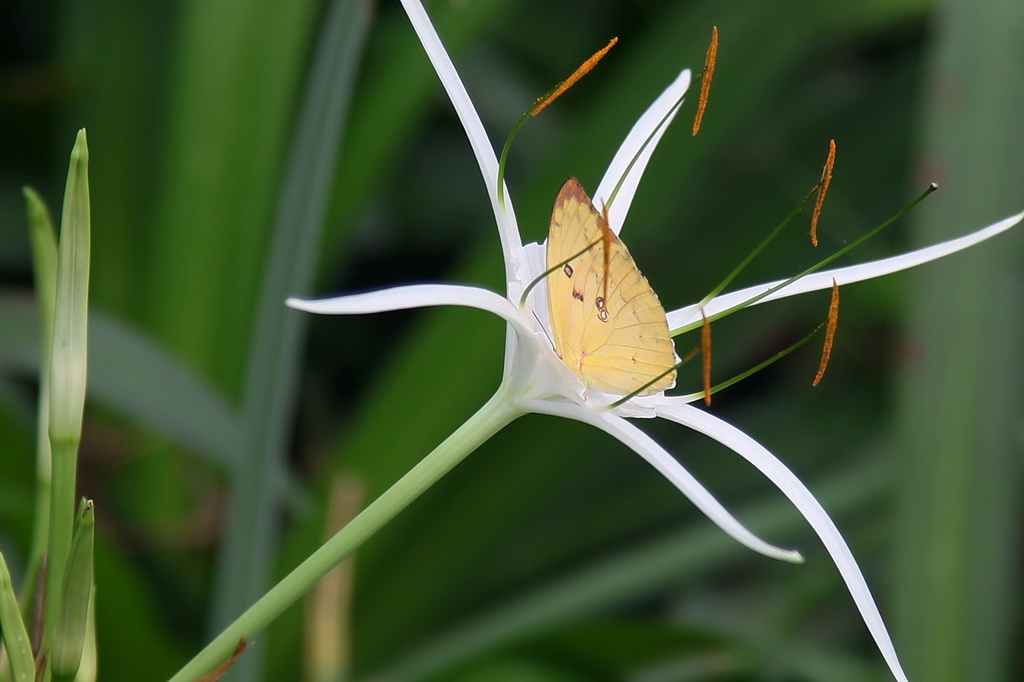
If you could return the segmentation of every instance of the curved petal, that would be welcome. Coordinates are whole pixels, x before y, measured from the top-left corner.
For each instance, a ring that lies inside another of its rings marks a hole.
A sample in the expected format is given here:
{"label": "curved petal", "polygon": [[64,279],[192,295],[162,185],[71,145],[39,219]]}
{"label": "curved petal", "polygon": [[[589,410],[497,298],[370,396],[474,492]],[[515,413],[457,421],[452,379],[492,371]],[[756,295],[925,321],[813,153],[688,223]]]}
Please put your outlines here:
{"label": "curved petal", "polygon": [[772,558],[800,563],[803,559],[798,552],[779,548],[765,542],[756,536],[731,515],[705,487],[669,453],[641,430],[626,420],[608,412],[598,412],[583,406],[565,402],[541,401],[521,401],[521,407],[533,412],[577,420],[594,426],[610,434],[631,448],[667,479],[713,522],[729,535],[748,548]]}
{"label": "curved petal", "polygon": [[[475,308],[494,313],[517,327],[522,327],[516,307],[505,298],[489,290],[470,286],[435,284],[425,284],[394,287],[367,293],[312,300],[289,298],[286,302],[289,307],[313,313],[335,315],[357,315],[426,307],[451,305]],[[529,329],[523,328],[523,332],[530,333]]]}
{"label": "curved petal", "polygon": [[891,640],[869,589],[853,555],[839,531],[825,511],[810,492],[788,468],[765,448],[740,430],[706,412],[667,396],[657,410],[659,415],[705,434],[738,453],[754,466],[778,487],[802,514],[820,538],[833,559],[878,647],[895,677],[902,682],[907,680]]}
{"label": "curved petal", "polygon": [[[831,288],[833,279],[840,285],[866,280],[908,269],[946,256],[984,241],[1009,229],[1024,219],[1024,211],[968,235],[900,255],[867,263],[813,273],[761,299],[756,303],[762,303],[794,295]],[[710,316],[737,305],[780,284],[786,280],[779,280],[729,293],[715,298],[704,307],[704,314]],[[674,330],[700,320],[700,307],[696,304],[668,313],[669,328]]]}
{"label": "curved petal", "polygon": [[504,188],[505,202],[499,202],[497,194],[498,172],[498,163],[492,146],[476,110],[451,60],[432,25],[420,0],[402,0],[402,4],[421,43],[452,103],[468,137],[482,175],[494,212],[506,265],[506,276],[510,279],[515,275],[513,261],[515,254],[522,245],[514,212],[508,197],[508,190]]}
{"label": "curved petal", "polygon": [[595,203],[607,201],[620,179],[625,178],[608,210],[610,227],[616,234],[621,230],[637,187],[651,155],[675,115],[690,84],[691,72],[686,68],[677,77],[648,108],[636,122],[616,153],[594,195]]}

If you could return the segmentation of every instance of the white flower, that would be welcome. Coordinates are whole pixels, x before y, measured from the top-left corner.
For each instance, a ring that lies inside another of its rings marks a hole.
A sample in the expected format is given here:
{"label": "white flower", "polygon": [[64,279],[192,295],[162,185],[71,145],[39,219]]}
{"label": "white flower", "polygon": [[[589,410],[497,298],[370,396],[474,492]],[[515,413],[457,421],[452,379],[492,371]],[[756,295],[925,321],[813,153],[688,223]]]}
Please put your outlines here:
{"label": "white flower", "polygon": [[[661,417],[699,431],[738,453],[772,481],[796,506],[821,539],[836,564],[885,660],[897,680],[907,680],[884,624],[853,555],[830,517],[796,476],[761,445],[735,427],[688,403],[700,397],[658,394],[632,398],[614,407],[608,407],[618,396],[605,396],[587,389],[554,352],[547,329],[549,319],[542,284],[531,291],[521,307],[522,294],[545,270],[543,245],[522,243],[508,191],[499,192],[498,164],[479,117],[419,0],[403,0],[403,5],[466,130],[492,204],[505,260],[507,287],[505,296],[477,287],[437,284],[402,286],[369,293],[312,301],[290,299],[290,306],[313,313],[351,315],[433,306],[452,305],[478,308],[500,316],[507,322],[506,351],[502,382],[490,405],[491,419],[504,423],[529,412],[565,417],[590,424],[621,440],[660,472],[725,532],[751,549],[771,557],[792,561],[803,561],[798,552],[777,548],[756,537],[730,514],[677,460],[626,418]],[[614,187],[623,180],[607,217],[613,231],[622,226],[646,163],[690,83],[690,70],[684,70],[633,126],[592,197],[598,207],[606,203]],[[811,274],[757,301],[761,303],[804,292],[831,288],[833,280],[841,285],[899,271],[954,252],[998,234],[1020,221],[1023,213],[962,238],[889,259]],[[695,305],[668,312],[669,328],[678,329],[701,319],[701,307],[708,316],[726,310],[780,283],[776,282],[719,296],[701,306]]]}

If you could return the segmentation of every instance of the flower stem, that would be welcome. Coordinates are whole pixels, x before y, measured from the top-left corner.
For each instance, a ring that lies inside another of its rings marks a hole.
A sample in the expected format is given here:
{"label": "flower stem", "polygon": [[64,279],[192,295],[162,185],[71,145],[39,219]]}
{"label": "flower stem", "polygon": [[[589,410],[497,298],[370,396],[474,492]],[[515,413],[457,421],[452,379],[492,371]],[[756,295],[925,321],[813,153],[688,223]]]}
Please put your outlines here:
{"label": "flower stem", "polygon": [[51,439],[52,473],[50,484],[50,501],[45,593],[44,648],[49,649],[54,640],[62,598],[62,591],[65,569],[72,542],[74,521],[78,439]]}
{"label": "flower stem", "polygon": [[230,658],[238,643],[243,640],[247,642],[308,591],[321,578],[472,452],[483,443],[523,413],[508,399],[503,386],[494,396],[450,436],[358,515],[243,613],[172,677],[170,682],[191,682]]}

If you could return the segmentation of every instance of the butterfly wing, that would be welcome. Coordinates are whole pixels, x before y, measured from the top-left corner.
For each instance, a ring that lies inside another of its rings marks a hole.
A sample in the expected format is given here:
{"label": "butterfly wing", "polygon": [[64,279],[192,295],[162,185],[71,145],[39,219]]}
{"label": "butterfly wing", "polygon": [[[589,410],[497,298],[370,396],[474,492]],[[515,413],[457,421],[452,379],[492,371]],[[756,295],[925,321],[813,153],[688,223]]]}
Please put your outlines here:
{"label": "butterfly wing", "polygon": [[548,299],[553,339],[556,351],[569,368],[589,387],[614,395],[627,395],[664,374],[639,394],[646,395],[665,389],[674,382],[676,358],[664,310],[655,293],[637,267],[625,246],[609,228],[605,219],[593,206],[588,196],[575,178],[570,178],[562,187],[554,203],[547,246],[547,267],[554,270],[548,276]]}

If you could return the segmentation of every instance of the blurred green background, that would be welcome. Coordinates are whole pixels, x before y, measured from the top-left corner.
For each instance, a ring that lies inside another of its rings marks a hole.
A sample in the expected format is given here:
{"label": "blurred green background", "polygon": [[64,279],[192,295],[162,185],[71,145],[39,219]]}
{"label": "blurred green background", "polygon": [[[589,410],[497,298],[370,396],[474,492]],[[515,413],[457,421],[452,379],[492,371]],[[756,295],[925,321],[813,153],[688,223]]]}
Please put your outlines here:
{"label": "blurred green background", "polygon": [[[32,512],[36,333],[22,185],[36,186],[56,211],[75,130],[88,128],[94,203],[90,393],[78,488],[96,500],[100,679],[163,680],[320,541],[331,482],[342,477],[373,499],[463,421],[497,388],[501,367],[503,324],[480,311],[432,310],[350,318],[314,318],[283,308],[285,295],[324,295],[419,281],[470,282],[502,290],[500,250],[486,194],[460,126],[398,3],[206,0],[174,2],[8,0],[0,14],[0,548],[15,571],[27,547]],[[810,249],[803,217],[741,276],[737,286],[792,274],[886,219],[934,179],[942,191],[844,262],[864,261],[972,231],[1024,208],[1024,3],[1014,0],[735,1],[437,0],[428,8],[497,147],[524,109],[614,35],[621,41],[600,67],[521,132],[511,152],[507,178],[525,241],[544,238],[553,194],[569,174],[593,190],[629,126],[681,67],[701,67],[713,24],[722,33],[718,69],[701,135],[690,137],[691,101],[653,156],[623,234],[668,309],[695,302],[742,259],[818,180],[830,137],[838,143],[837,169],[821,223],[822,248]],[[581,425],[531,415],[495,437],[356,554],[352,602],[311,626],[301,605],[287,612],[247,653],[234,679],[316,679],[310,631],[335,632],[352,646],[326,668],[358,680],[890,680],[828,554],[783,497],[731,452],[677,426],[641,424],[767,539],[805,552],[804,567],[771,562],[732,543],[624,446]],[[818,352],[810,346],[717,397],[711,410],[757,438],[790,465],[831,512],[860,560],[912,680],[1011,680],[1020,668],[1022,382],[1021,235],[1014,233],[917,272],[847,287],[829,374],[812,390]],[[723,380],[782,349],[825,319],[828,292],[748,310],[715,326],[715,372]],[[679,385],[695,391],[700,377],[683,372]]]}

